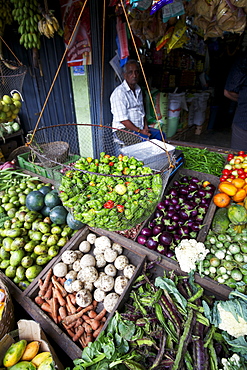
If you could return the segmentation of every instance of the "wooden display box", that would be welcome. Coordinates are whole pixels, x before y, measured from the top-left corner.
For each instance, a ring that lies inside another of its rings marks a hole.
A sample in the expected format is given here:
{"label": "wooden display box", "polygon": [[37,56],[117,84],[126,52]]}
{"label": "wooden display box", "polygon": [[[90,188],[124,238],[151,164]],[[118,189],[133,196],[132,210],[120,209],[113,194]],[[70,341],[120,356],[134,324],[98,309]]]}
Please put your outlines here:
{"label": "wooden display box", "polygon": [[[33,301],[38,294],[39,288],[37,280],[35,285],[29,290],[24,298],[23,305],[25,309],[33,319],[39,322],[44,330],[56,341],[63,350],[72,360],[81,356],[82,347],[71,339],[64,329],[62,325],[58,325]],[[136,267],[135,273],[129,281],[127,286],[119,299],[122,300],[128,290],[128,288],[139,274],[142,269],[145,260],[145,256],[141,251],[139,253],[129,246],[129,240],[124,237],[121,241],[121,245],[123,248],[123,255],[127,256],[129,260],[129,263],[134,264]],[[105,235],[104,230],[101,234],[88,227],[85,227],[80,233],[79,237],[75,240],[68,243],[66,250],[78,250],[79,244],[84,240],[86,240],[88,233],[92,232],[98,236]],[[112,312],[107,314],[107,320],[104,326],[108,325],[108,323],[115,310],[114,308]],[[56,263],[61,261],[61,254],[53,260],[53,267]],[[103,310],[103,304],[99,303],[97,307],[97,312]],[[47,270],[38,277],[43,279],[46,275]],[[113,238],[110,238],[113,242],[117,241],[115,238],[116,234],[112,233]],[[117,276],[122,274],[121,270]],[[103,271],[103,268],[100,268],[99,271]]]}

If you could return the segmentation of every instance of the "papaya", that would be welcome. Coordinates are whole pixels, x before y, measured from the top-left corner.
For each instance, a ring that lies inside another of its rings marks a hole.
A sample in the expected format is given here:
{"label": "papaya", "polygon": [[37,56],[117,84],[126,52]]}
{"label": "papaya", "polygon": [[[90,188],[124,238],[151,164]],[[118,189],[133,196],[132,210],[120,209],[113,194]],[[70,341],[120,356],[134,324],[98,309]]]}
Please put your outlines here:
{"label": "papaya", "polygon": [[51,357],[51,353],[48,351],[44,351],[46,352],[42,352],[38,354],[31,360],[32,364],[36,366],[37,367],[39,367],[40,364],[49,357]]}
{"label": "papaya", "polygon": [[52,356],[50,356],[47,358],[42,362],[41,363],[38,367],[37,370],[51,370],[51,364],[53,364],[53,361]]}
{"label": "papaya", "polygon": [[21,361],[12,366],[7,369],[9,370],[36,370],[36,368],[31,362],[27,361]]}
{"label": "papaya", "polygon": [[28,343],[22,356],[21,360],[26,361],[30,361],[38,354],[40,346],[40,342],[38,341],[33,341],[29,343]]}
{"label": "papaya", "polygon": [[3,365],[6,367],[11,367],[17,363],[21,358],[25,350],[27,345],[27,341],[25,340],[21,340],[17,342],[12,344],[8,349],[5,354],[3,360]]}

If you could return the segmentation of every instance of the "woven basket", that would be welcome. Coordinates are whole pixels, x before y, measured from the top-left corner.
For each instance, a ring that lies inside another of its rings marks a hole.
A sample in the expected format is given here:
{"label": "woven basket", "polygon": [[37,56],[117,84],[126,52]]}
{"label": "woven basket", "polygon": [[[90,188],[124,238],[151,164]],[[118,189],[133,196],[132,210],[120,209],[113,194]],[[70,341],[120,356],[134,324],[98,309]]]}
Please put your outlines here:
{"label": "woven basket", "polygon": [[68,156],[69,150],[69,145],[67,142],[59,141],[55,141],[57,142],[52,142],[48,143],[40,144],[36,146],[35,144],[31,146],[31,151],[32,151],[34,155],[36,155],[42,166],[50,168],[55,166],[60,163],[64,163],[66,160]]}
{"label": "woven basket", "polygon": [[4,335],[13,330],[15,324],[14,313],[14,307],[11,298],[8,288],[6,284],[0,276],[0,289],[4,289],[6,297],[5,298],[5,307],[2,315],[2,319],[0,321],[0,339],[2,339]]}

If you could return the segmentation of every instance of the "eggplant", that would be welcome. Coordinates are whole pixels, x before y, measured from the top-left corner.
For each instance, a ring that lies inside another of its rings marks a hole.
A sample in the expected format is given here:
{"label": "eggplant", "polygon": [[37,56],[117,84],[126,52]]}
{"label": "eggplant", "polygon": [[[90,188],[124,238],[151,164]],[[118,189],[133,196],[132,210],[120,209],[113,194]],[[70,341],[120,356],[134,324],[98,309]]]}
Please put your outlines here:
{"label": "eggplant", "polygon": [[158,224],[154,226],[152,230],[153,237],[154,236],[155,236],[159,234],[163,231],[165,227],[164,224]]}
{"label": "eggplant", "polygon": [[167,249],[168,247],[164,245],[159,244],[157,248],[157,252],[158,252],[163,255],[167,255],[166,254],[168,250]]}
{"label": "eggplant", "polygon": [[167,205],[166,205],[164,201],[160,201],[157,205],[156,209],[157,208],[159,210],[165,209]]}
{"label": "eggplant", "polygon": [[145,236],[140,234],[139,236],[138,234],[137,241],[138,243],[142,245],[146,245],[144,244],[146,243],[148,238]]}
{"label": "eggplant", "polygon": [[149,237],[146,242],[145,245],[148,249],[152,250],[156,250],[157,246],[158,248],[159,243],[158,241],[151,237]]}
{"label": "eggplant", "polygon": [[165,254],[166,257],[170,258],[174,256],[175,255],[174,251],[173,251],[170,249],[169,248]]}
{"label": "eggplant", "polygon": [[163,231],[159,236],[159,240],[160,244],[168,246],[172,243],[173,239],[173,234],[167,231]]}
{"label": "eggplant", "polygon": [[141,231],[140,233],[143,235],[148,237],[153,236],[153,234],[152,229],[148,227],[144,227]]}

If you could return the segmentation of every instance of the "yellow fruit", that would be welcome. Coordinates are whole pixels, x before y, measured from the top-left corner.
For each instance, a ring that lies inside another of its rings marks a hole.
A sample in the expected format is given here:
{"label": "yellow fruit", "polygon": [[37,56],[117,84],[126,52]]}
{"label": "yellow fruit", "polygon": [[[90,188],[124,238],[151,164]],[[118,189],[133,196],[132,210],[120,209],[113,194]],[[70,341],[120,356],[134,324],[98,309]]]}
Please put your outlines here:
{"label": "yellow fruit", "polygon": [[16,115],[19,113],[19,108],[17,108],[13,110],[12,113]]}
{"label": "yellow fruit", "polygon": [[10,109],[9,105],[5,104],[2,106],[2,111],[4,112],[8,112]]}
{"label": "yellow fruit", "polygon": [[13,100],[13,105],[14,103],[15,107],[20,109],[22,105],[22,102],[18,100]]}
{"label": "yellow fruit", "polygon": [[12,116],[12,113],[10,109],[8,112],[6,112],[7,119],[8,118]]}
{"label": "yellow fruit", "polygon": [[40,342],[38,341],[33,341],[29,343],[28,343],[22,356],[21,360],[27,361],[31,361],[38,353],[39,352]]}
{"label": "yellow fruit", "polygon": [[5,121],[7,117],[5,112],[1,111],[3,112],[0,112],[0,119],[3,123]]}
{"label": "yellow fruit", "polygon": [[46,352],[42,352],[36,355],[31,361],[37,368],[43,361],[49,357],[51,357],[51,353],[48,351]]}
{"label": "yellow fruit", "polygon": [[10,96],[8,95],[4,95],[2,98],[3,101],[7,104],[11,104],[12,102],[12,100]]}
{"label": "yellow fruit", "polygon": [[4,356],[3,361],[3,365],[6,367],[10,367],[16,364],[21,358],[24,352],[27,345],[27,341],[26,340],[22,340],[12,344],[7,351]]}
{"label": "yellow fruit", "polygon": [[13,99],[17,101],[20,101],[21,99],[21,98],[20,94],[16,93],[15,92],[12,96],[12,100]]}
{"label": "yellow fruit", "polygon": [[51,365],[53,362],[53,360],[51,356],[50,356],[47,358],[39,365],[37,370],[49,370],[51,369]]}

